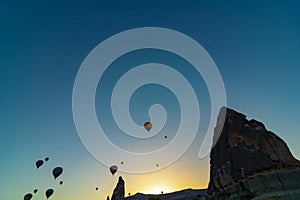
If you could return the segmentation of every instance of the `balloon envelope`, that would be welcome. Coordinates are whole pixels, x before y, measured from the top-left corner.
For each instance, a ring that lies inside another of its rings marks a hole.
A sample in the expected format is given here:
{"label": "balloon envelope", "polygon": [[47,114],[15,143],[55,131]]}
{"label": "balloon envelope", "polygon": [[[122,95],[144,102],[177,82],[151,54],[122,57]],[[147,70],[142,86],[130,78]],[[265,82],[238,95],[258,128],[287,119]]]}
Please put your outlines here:
{"label": "balloon envelope", "polygon": [[144,124],[144,128],[149,132],[150,131],[152,127],[152,123],[150,122],[145,122]]}
{"label": "balloon envelope", "polygon": [[30,193],[29,193],[24,196],[24,200],[32,200],[30,199],[34,196]]}
{"label": "balloon envelope", "polygon": [[118,168],[116,165],[112,165],[110,168],[110,171],[112,174],[113,175],[117,172]]}
{"label": "balloon envelope", "polygon": [[59,184],[62,185],[63,183],[63,181],[60,181]]}
{"label": "balloon envelope", "polygon": [[46,157],[45,159],[46,163],[49,159],[49,157]]}
{"label": "balloon envelope", "polygon": [[38,160],[37,162],[36,160],[36,165],[37,169],[43,165],[44,161],[42,160]]}
{"label": "balloon envelope", "polygon": [[63,168],[61,167],[57,167],[55,168],[54,168],[52,172],[54,179],[55,179],[61,175],[63,171]]}
{"label": "balloon envelope", "polygon": [[54,191],[53,189],[48,189],[45,193],[45,194],[47,198],[47,199],[53,195]]}
{"label": "balloon envelope", "polygon": [[38,191],[38,189],[34,189],[34,193],[37,193]]}

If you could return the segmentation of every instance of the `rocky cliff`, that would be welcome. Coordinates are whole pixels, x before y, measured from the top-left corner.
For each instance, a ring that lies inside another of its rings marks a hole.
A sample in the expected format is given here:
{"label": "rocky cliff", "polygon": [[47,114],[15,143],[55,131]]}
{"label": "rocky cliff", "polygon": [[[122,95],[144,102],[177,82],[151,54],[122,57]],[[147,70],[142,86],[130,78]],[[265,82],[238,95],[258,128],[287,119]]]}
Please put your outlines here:
{"label": "rocky cliff", "polygon": [[113,193],[111,200],[124,200],[125,190],[125,183],[122,177],[120,175],[117,185],[114,190]]}
{"label": "rocky cliff", "polygon": [[211,152],[210,159],[210,180],[208,190],[211,199],[260,199],[275,198],[273,199],[288,198],[295,199],[300,196],[300,163],[292,155],[285,142],[271,131],[266,130],[264,124],[255,120],[247,120],[245,115],[230,109],[222,108],[219,114],[226,114],[224,126],[218,139],[214,138],[217,141]]}

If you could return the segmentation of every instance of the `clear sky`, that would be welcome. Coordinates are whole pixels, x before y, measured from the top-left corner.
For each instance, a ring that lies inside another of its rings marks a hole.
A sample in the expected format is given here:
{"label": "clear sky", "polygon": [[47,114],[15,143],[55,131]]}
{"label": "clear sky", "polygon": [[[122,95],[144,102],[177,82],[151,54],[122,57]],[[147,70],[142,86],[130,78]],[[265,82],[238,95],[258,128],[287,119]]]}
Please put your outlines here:
{"label": "clear sky", "polygon": [[[171,191],[188,188],[206,188],[209,178],[209,158],[198,160],[198,152],[203,136],[200,131],[191,147],[181,158],[167,168],[146,174],[134,174],[119,172],[112,177],[107,167],[92,157],[82,144],[75,128],[72,112],[72,90],[77,71],[88,53],[102,41],[115,34],[129,29],[148,26],[163,27],[179,31],[191,37],[202,45],[214,60],[222,76],[226,90],[228,106],[245,114],[250,118],[255,118],[265,123],[266,127],[285,140],[295,157],[300,158],[299,131],[300,92],[299,88],[300,82],[300,4],[295,1],[210,1],[206,3],[199,1],[139,1],[105,2],[100,1],[76,3],[72,1],[44,3],[40,1],[8,2],[0,1],[0,59],[0,131],[1,179],[0,191],[1,199],[22,199],[24,194],[38,187],[39,191],[33,199],[44,199],[44,190],[49,187],[56,189],[52,200],[67,199],[102,199],[111,194],[120,174],[126,181],[126,193]],[[109,109],[108,99],[112,89],[111,85],[125,72],[135,65],[151,61],[167,64],[188,77],[201,101],[200,106],[204,114],[201,118],[205,124],[209,107],[209,95],[201,77],[195,76],[188,63],[167,52],[153,51],[137,51],[122,57],[114,63],[101,80],[104,84],[97,89],[96,104],[97,115],[106,130],[111,133],[107,136],[117,145],[138,151],[145,151],[165,145],[166,140],[152,138],[145,142],[127,140],[116,127]],[[171,139],[181,117],[177,100],[170,91],[157,85],[146,85],[134,94],[130,103],[130,111],[135,122],[140,125],[147,121],[148,107],[154,103],[160,103],[165,106],[168,115],[165,132]],[[63,166],[65,170],[60,179],[64,181],[62,187],[51,178],[51,169],[56,166]],[[35,161],[50,156],[49,161],[37,171],[35,168]]]}

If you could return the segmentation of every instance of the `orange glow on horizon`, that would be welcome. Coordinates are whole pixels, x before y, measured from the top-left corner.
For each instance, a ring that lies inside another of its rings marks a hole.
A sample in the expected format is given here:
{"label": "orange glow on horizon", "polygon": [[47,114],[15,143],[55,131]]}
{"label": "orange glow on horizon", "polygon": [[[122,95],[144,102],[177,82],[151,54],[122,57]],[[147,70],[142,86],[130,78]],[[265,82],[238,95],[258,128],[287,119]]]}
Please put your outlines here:
{"label": "orange glow on horizon", "polygon": [[143,192],[146,194],[161,194],[161,192],[165,193],[163,194],[173,192],[175,191],[175,189],[171,189],[170,187],[163,185],[155,185],[151,187],[147,190]]}

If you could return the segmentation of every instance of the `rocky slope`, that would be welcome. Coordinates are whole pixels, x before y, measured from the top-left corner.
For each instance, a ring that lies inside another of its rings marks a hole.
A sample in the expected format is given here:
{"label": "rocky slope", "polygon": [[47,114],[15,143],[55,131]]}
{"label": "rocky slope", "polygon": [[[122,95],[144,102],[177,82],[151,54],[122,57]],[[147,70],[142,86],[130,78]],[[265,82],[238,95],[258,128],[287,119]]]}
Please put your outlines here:
{"label": "rocky slope", "polygon": [[275,134],[267,130],[263,124],[255,120],[247,120],[245,115],[230,109],[222,108],[220,114],[226,114],[224,126],[220,136],[215,145],[212,149],[210,157],[210,180],[208,190],[209,198],[220,199],[265,199],[269,198],[276,199],[295,199],[300,196],[300,163],[292,155],[285,142]]}
{"label": "rocky slope", "polygon": [[210,159],[210,182],[207,190],[195,190],[189,189],[168,194],[158,195],[147,195],[139,193],[129,197],[124,198],[124,182],[121,176],[113,194],[112,200],[154,200],[158,199],[163,200],[181,200],[214,199],[218,200],[261,199],[267,200],[286,199],[300,199],[300,162],[293,157],[285,142],[271,131],[266,130],[264,124],[255,120],[247,120],[246,116],[233,110],[226,108],[222,108],[219,115],[226,115],[224,126],[220,127],[221,123],[217,123],[216,130],[222,129],[219,139],[216,134],[214,139],[215,145],[211,150]]}

